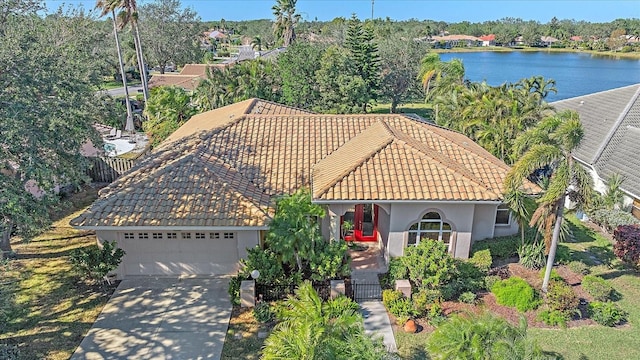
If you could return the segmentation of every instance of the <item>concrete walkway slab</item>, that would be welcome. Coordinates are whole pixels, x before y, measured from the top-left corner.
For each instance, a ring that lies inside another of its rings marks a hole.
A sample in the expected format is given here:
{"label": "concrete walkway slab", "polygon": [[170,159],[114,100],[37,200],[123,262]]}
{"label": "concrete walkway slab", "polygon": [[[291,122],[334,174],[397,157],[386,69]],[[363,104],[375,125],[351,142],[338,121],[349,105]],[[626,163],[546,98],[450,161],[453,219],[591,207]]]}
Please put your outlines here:
{"label": "concrete walkway slab", "polygon": [[383,340],[388,352],[397,352],[397,347],[394,335],[386,309],[381,301],[375,300],[370,301],[365,301],[360,303],[362,316],[363,314],[365,332],[370,335],[374,336],[382,336]]}
{"label": "concrete walkway slab", "polygon": [[146,277],[123,280],[78,348],[72,356],[71,360],[142,359],[220,359],[232,308],[227,291],[228,287],[228,278],[160,278]]}

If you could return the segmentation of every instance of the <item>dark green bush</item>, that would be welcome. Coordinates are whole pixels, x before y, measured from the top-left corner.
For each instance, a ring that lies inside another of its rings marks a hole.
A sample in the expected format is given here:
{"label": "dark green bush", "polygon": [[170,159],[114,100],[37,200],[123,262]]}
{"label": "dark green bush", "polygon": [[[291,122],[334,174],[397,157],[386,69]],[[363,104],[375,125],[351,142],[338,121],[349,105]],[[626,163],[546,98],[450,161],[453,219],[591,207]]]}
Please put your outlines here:
{"label": "dark green bush", "polygon": [[388,272],[384,274],[381,280],[381,286],[384,288],[392,288],[396,280],[403,279],[408,279],[408,270],[401,257],[393,257],[389,262],[388,268]]}
{"label": "dark green bush", "polygon": [[560,244],[557,247],[556,252],[555,263],[560,264],[567,264],[572,261],[571,251],[570,250],[566,245]]}
{"label": "dark green bush", "polygon": [[515,276],[510,278],[496,282],[492,287],[491,291],[496,297],[498,304],[513,307],[522,312],[534,309],[538,306],[539,302],[535,290],[523,279]]}
{"label": "dark green bush", "polygon": [[460,295],[458,299],[461,302],[469,304],[474,304],[476,301],[477,297],[475,293],[471,292],[465,292],[461,294]]}
{"label": "dark green bush", "polygon": [[615,291],[611,285],[604,279],[597,276],[591,275],[587,275],[583,277],[582,286],[595,300],[600,301],[606,301],[611,299],[614,295]]}
{"label": "dark green bush", "polygon": [[269,249],[263,249],[258,246],[253,248],[247,249],[247,257],[240,260],[241,268],[240,273],[244,279],[249,279],[251,271],[258,269],[260,271],[260,275],[256,281],[257,283],[270,285],[283,284],[289,284],[288,280],[281,262],[276,253]]}
{"label": "dark green bush", "polygon": [[94,281],[104,281],[109,273],[117,268],[126,252],[116,246],[116,242],[105,241],[100,249],[97,245],[93,245],[83,248],[79,248],[72,251],[69,258],[73,269],[83,278]]}
{"label": "dark green bush", "polygon": [[563,282],[557,281],[552,281],[549,286],[546,296],[546,304],[551,310],[555,310],[572,315],[577,310],[579,303],[579,299],[572,287]]}
{"label": "dark green bush", "polygon": [[543,267],[546,263],[545,250],[545,245],[543,241],[538,243],[530,244],[524,244],[518,248],[519,263],[525,267],[531,269],[539,269]]}
{"label": "dark green bush", "polygon": [[240,305],[240,295],[239,295],[241,283],[242,281],[247,279],[248,278],[241,275],[237,275],[232,277],[231,278],[229,282],[228,293],[230,297],[230,300],[233,305]]}
{"label": "dark green bush", "polygon": [[511,235],[513,236],[498,237],[491,239],[480,240],[473,243],[472,252],[474,255],[476,252],[488,249],[493,259],[501,259],[514,257],[518,255],[518,249],[521,243],[521,237],[517,235]]}
{"label": "dark green bush", "polygon": [[473,256],[467,261],[473,264],[481,271],[485,273],[489,270],[492,264],[492,257],[490,249],[485,249],[474,252]]}
{"label": "dark green bush", "polygon": [[274,311],[273,310],[268,302],[259,302],[253,309],[253,315],[255,320],[261,323],[267,323],[273,321],[275,317]]}
{"label": "dark green bush", "polygon": [[580,261],[570,261],[567,266],[570,270],[576,274],[583,275],[587,275],[591,272],[590,271],[589,267],[584,263]]}
{"label": "dark green bush", "polygon": [[588,311],[591,318],[599,324],[611,327],[617,325],[626,321],[628,314],[623,310],[616,304],[610,301],[604,302],[596,301],[589,304],[588,307]]}
{"label": "dark green bush", "polygon": [[405,255],[400,258],[408,270],[409,280],[416,286],[420,288],[424,287],[426,288],[437,289],[447,283],[456,276],[456,265],[454,260],[448,252],[448,248],[443,242],[435,241],[422,241],[417,246],[413,246],[406,249]]}
{"label": "dark green bush", "polygon": [[566,327],[567,321],[571,320],[572,315],[570,313],[557,310],[547,309],[542,311],[537,315],[537,319],[543,322],[548,325],[553,326],[557,326]]}

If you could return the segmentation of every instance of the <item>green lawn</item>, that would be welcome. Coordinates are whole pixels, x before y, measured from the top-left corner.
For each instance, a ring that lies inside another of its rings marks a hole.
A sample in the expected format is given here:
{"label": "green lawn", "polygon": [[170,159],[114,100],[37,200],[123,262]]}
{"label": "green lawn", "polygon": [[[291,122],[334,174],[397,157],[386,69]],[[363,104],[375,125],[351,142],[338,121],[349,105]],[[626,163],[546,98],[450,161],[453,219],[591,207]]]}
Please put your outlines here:
{"label": "green lawn", "polygon": [[[418,102],[414,103],[401,104],[397,109],[397,113],[414,113],[422,117],[427,119],[431,118],[432,106],[423,102]],[[372,108],[371,113],[384,114],[390,114],[390,103],[378,103]]]}
{"label": "green lawn", "polygon": [[[14,249],[18,254],[18,259],[0,263],[0,359],[2,355],[2,345],[18,346],[20,353],[19,359],[68,359],[79,344],[96,319],[113,290],[113,287],[97,288],[78,283],[72,272],[67,258],[71,250],[95,243],[95,235],[69,228],[68,221],[79,214],[71,209],[53,224],[52,228],[28,243],[13,243]],[[91,191],[72,197],[75,209],[84,208],[96,198],[97,194],[95,188]]]}

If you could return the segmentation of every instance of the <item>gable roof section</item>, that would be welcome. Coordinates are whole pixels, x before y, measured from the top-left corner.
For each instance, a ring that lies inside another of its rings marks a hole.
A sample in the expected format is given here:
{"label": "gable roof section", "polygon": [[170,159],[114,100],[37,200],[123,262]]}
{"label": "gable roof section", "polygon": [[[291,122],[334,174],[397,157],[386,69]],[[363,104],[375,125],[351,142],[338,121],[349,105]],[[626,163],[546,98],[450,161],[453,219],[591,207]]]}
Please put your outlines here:
{"label": "gable roof section", "polygon": [[76,227],[119,226],[263,226],[273,211],[271,201],[273,196],[291,193],[304,186],[312,186],[315,201],[336,200],[500,201],[502,181],[510,168],[465,136],[412,117],[398,114],[332,115],[316,114],[256,99],[246,101],[194,116],[159,147],[113,183],[101,191],[101,198],[87,211],[71,223]]}
{"label": "gable roof section", "polygon": [[563,100],[551,103],[557,111],[570,110],[574,110],[578,112],[584,129],[584,136],[580,145],[573,154],[581,162],[594,166],[601,148],[606,145],[606,140],[608,136],[616,127],[623,118],[628,110],[628,106],[640,90],[640,84],[633,85],[596,93]]}

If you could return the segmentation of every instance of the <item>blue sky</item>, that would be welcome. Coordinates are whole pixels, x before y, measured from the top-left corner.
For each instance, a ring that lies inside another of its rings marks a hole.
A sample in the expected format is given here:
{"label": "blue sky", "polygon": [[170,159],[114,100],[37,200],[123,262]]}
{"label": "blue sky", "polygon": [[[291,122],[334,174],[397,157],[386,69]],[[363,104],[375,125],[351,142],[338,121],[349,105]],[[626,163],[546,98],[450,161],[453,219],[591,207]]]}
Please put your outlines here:
{"label": "blue sky", "polygon": [[[609,22],[619,18],[640,18],[640,0],[599,1],[595,0],[568,1],[556,0],[521,1],[515,0],[484,1],[480,0],[374,0],[374,17],[389,18],[396,20],[405,20],[411,18],[422,20],[426,19],[449,22],[458,22],[462,21],[481,22],[509,17],[520,18],[524,20],[535,20],[546,24],[552,18],[582,20],[593,22]],[[276,0],[181,0],[182,6],[193,8],[203,20],[240,20],[273,18],[271,8]],[[304,20],[311,21],[316,19],[324,21],[339,17],[350,17],[353,12],[361,19],[371,18],[371,0],[298,0],[297,7]],[[61,5],[70,6],[82,5],[87,9],[93,9],[96,0],[44,0],[50,12]],[[138,0],[139,5],[152,0]]]}

